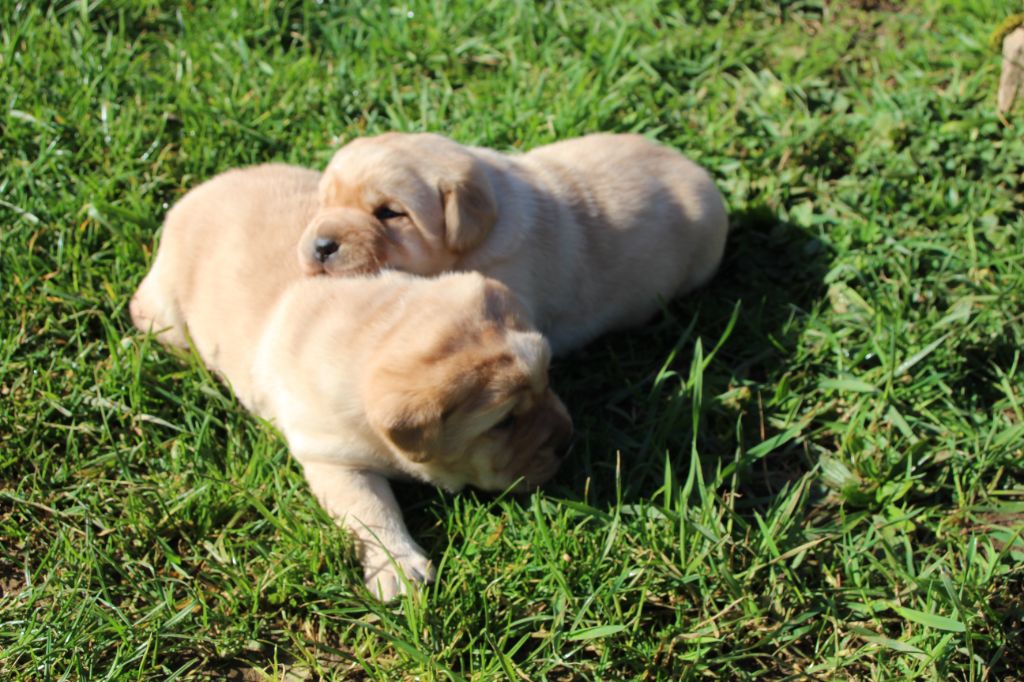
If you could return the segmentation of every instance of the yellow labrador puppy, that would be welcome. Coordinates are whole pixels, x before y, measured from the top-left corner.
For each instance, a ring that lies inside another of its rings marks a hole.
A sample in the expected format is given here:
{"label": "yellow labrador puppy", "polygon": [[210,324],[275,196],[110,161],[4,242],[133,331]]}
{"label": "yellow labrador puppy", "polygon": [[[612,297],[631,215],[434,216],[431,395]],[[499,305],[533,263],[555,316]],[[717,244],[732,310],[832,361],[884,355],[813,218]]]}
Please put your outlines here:
{"label": "yellow labrador puppy", "polygon": [[390,133],[355,140],[338,151],[326,169],[319,187],[320,210],[299,241],[299,262],[306,273],[344,273],[353,268],[386,265],[425,276],[451,270],[477,270],[508,285],[528,307],[538,328],[547,335],[556,354],[575,348],[606,331],[642,323],[657,311],[661,302],[692,289],[710,279],[722,257],[728,225],[724,201],[707,172],[677,152],[638,135],[597,134],[548,145],[521,155],[507,155],[477,147],[467,147],[435,134]]}
{"label": "yellow labrador puppy", "polygon": [[156,332],[162,342],[181,346],[190,337],[204,361],[230,383],[245,406],[279,426],[319,502],[356,535],[367,586],[381,599],[389,599],[413,584],[433,579],[431,562],[408,532],[386,478],[407,477],[455,490],[467,484],[490,490],[532,488],[554,475],[572,426],[563,404],[548,387],[549,344],[529,323],[526,311],[506,286],[475,273],[456,273],[429,279],[398,272],[335,278],[303,278],[294,257],[295,242],[314,212],[317,173],[278,164],[228,172],[189,192],[168,214],[155,263],[131,302],[132,319],[141,330]]}

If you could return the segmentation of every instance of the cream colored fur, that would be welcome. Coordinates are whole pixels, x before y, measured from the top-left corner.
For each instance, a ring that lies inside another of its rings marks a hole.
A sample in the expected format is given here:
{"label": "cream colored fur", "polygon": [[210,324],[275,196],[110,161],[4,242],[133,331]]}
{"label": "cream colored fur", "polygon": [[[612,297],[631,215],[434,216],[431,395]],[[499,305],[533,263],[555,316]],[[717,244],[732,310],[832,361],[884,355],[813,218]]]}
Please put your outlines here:
{"label": "cream colored fur", "polygon": [[[453,270],[476,270],[507,284],[522,299],[557,354],[577,347],[606,331],[642,323],[657,311],[661,303],[701,285],[711,277],[721,260],[728,228],[724,201],[707,172],[674,150],[637,135],[596,134],[540,147],[522,155],[504,155],[485,148],[463,146],[439,135],[392,133],[355,140],[336,152],[321,181],[318,219],[311,222],[298,244],[299,262],[307,273],[343,273],[351,269],[385,265],[424,275]],[[339,248],[331,253],[318,251],[317,246],[334,242]]]}

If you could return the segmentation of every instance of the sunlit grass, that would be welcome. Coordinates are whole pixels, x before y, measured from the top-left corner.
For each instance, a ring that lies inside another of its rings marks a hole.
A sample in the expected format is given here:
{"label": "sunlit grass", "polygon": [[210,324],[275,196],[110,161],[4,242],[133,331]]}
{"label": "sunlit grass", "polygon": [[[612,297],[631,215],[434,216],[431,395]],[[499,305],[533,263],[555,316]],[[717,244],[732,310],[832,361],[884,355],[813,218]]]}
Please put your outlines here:
{"label": "sunlit grass", "polygon": [[[1018,112],[1005,127],[993,113],[998,60],[986,40],[1005,12],[1001,2],[710,3],[602,2],[221,3],[178,9],[151,1],[32,3],[0,0],[0,550],[0,677],[19,680],[254,676],[340,679],[676,679],[695,678],[1010,679],[1024,668],[1024,404],[1021,357],[1024,340],[1024,120]],[[525,498],[398,487],[409,523],[440,569],[423,599],[380,606],[364,591],[348,540],[318,507],[273,429],[252,418],[194,361],[177,359],[131,330],[125,304],[146,269],[165,208],[198,182],[228,167],[276,159],[320,168],[344,139],[390,129],[429,130],[508,151],[594,131],[641,131],[675,146],[712,170],[729,203],[734,227],[723,269],[707,289],[675,303],[646,328],[615,335],[556,363],[553,382],[572,412],[579,433],[562,472],[544,492]]]}

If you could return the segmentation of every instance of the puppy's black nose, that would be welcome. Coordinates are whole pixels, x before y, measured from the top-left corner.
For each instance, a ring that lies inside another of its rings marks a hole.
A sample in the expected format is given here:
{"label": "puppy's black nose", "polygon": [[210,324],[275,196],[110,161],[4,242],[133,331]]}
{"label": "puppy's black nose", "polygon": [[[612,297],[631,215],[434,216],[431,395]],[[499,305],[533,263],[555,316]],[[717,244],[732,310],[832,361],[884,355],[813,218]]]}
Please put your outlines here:
{"label": "puppy's black nose", "polygon": [[315,258],[322,263],[327,261],[330,256],[339,250],[339,244],[334,240],[326,238],[317,238],[314,243]]}

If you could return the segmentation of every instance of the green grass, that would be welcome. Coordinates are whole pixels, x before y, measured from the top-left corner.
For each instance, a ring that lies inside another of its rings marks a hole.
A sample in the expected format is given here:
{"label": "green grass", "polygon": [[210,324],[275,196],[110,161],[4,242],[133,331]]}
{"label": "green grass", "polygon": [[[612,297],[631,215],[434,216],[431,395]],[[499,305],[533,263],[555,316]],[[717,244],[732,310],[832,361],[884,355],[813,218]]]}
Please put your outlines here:
{"label": "green grass", "polygon": [[[894,2],[541,2],[412,0],[408,4],[257,1],[178,9],[150,0],[37,3],[0,0],[0,677],[13,680],[221,678],[430,679],[1019,679],[1024,669],[1024,177],[1024,112],[1003,125],[993,113],[998,61],[986,39],[1007,11],[1003,0]],[[348,540],[319,509],[273,430],[251,418],[196,362],[185,366],[130,328],[125,303],[145,271],[165,208],[198,182],[229,167],[274,159],[321,167],[343,139],[390,129],[440,131],[464,142],[518,150],[597,130],[645,132],[675,146],[712,170],[731,208],[734,227],[721,273],[705,290],[677,302],[646,328],[611,336],[555,364],[554,379],[578,426],[574,447],[560,475],[545,491],[523,499],[399,486],[409,524],[440,568],[423,600],[380,606],[364,591]]]}

